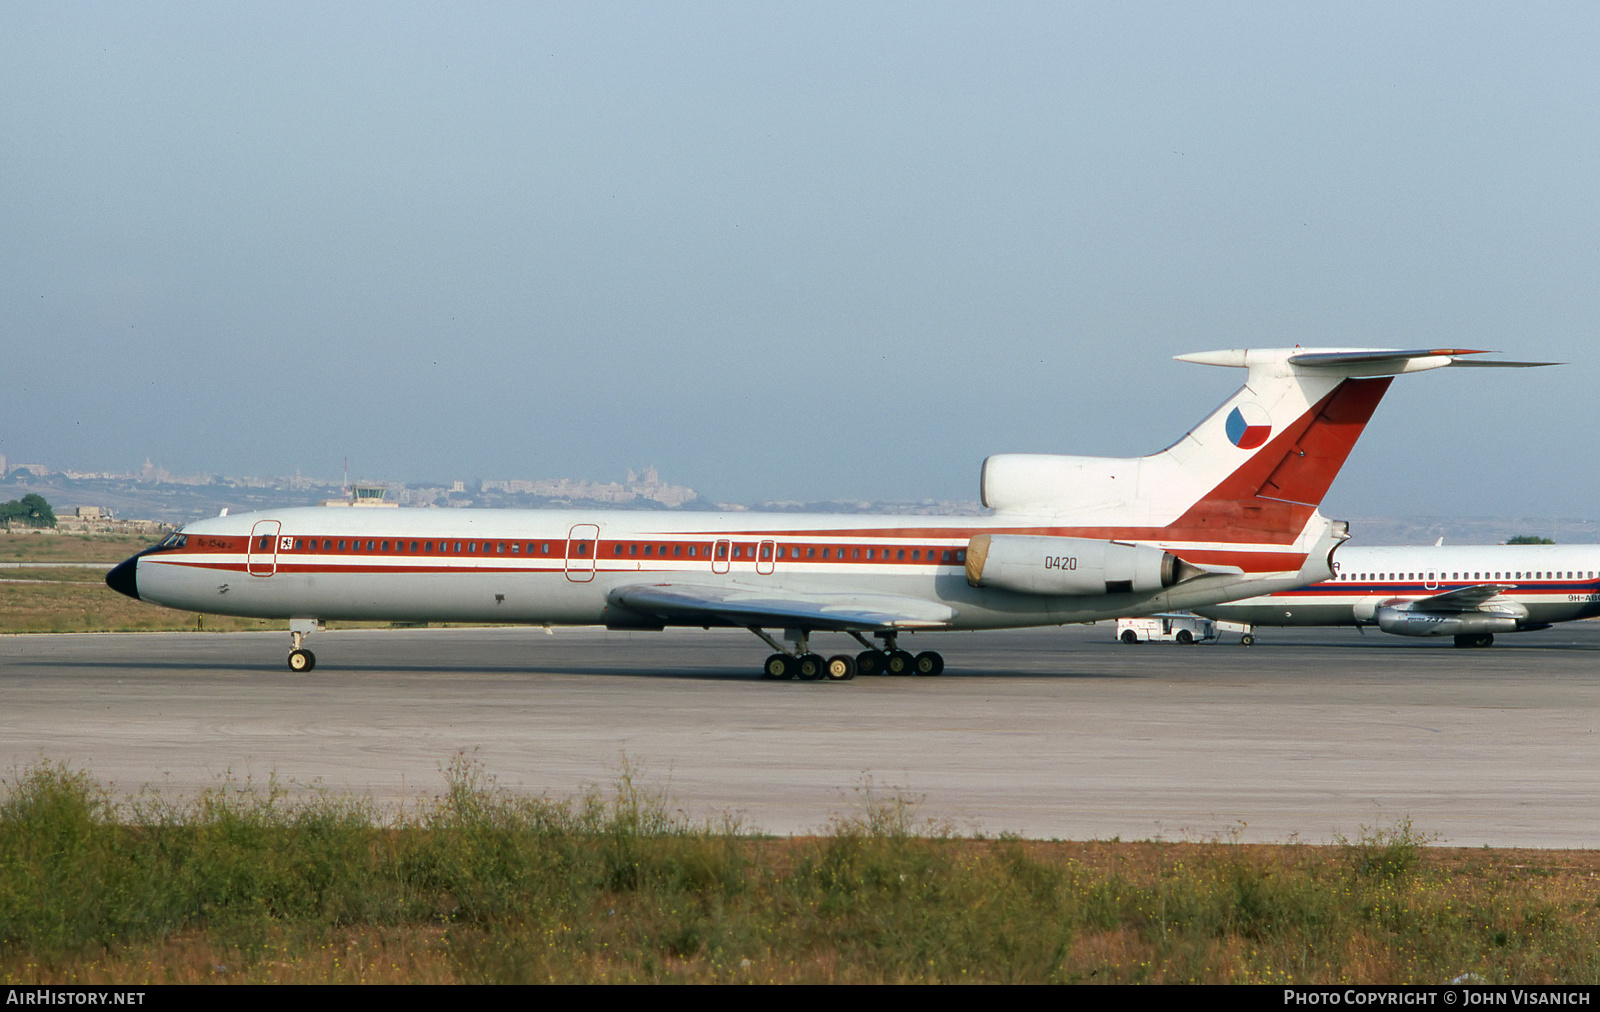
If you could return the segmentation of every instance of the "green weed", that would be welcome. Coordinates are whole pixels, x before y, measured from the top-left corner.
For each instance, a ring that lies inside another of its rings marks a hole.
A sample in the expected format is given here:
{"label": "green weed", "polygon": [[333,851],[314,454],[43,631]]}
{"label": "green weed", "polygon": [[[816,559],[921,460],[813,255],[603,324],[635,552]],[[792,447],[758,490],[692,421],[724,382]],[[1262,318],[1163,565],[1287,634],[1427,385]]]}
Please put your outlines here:
{"label": "green weed", "polygon": [[1328,847],[1246,845],[1230,840],[1123,844],[964,839],[921,817],[920,798],[866,784],[855,809],[817,837],[773,840],[729,820],[693,820],[627,762],[612,783],[561,800],[509,791],[468,755],[444,765],[442,791],[396,812],[323,790],[226,777],[194,798],[173,800],[147,791],[116,803],[86,772],[44,761],[4,778],[0,809],[0,979],[11,981],[780,981],[1415,982],[1453,980],[1595,983],[1600,938],[1592,877],[1600,858],[1550,858],[1534,869],[1493,852],[1457,851],[1448,865],[1407,820]]}

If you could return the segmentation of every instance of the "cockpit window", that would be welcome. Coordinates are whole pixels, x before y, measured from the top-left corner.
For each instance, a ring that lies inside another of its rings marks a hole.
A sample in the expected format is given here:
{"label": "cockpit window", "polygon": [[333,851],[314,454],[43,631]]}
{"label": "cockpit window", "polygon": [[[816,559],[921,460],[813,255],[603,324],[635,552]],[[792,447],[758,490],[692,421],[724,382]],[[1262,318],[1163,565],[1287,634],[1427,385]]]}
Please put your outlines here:
{"label": "cockpit window", "polygon": [[180,549],[186,545],[187,539],[186,535],[179,533],[171,533],[155,546],[153,550],[158,551],[162,551]]}

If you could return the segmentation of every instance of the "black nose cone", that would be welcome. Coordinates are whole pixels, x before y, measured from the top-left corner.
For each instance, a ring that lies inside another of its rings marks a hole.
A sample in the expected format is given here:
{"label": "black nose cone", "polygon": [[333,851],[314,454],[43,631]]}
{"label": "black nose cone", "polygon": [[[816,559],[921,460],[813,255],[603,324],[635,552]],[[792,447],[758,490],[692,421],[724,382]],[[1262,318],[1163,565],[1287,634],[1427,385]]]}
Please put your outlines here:
{"label": "black nose cone", "polygon": [[138,556],[134,556],[117,565],[106,575],[105,582],[110,588],[126,596],[138,600],[139,596],[136,577]]}

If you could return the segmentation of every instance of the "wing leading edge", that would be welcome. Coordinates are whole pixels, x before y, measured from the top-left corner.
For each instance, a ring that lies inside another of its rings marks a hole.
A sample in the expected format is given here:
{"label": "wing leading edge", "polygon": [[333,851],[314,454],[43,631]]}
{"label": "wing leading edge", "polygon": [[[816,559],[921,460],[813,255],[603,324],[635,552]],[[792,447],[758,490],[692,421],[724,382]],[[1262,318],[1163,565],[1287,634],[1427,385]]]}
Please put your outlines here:
{"label": "wing leading edge", "polygon": [[1410,610],[1434,613],[1447,613],[1479,610],[1482,605],[1507,590],[1515,589],[1516,584],[1478,584],[1414,600],[1409,604]]}
{"label": "wing leading edge", "polygon": [[608,600],[623,608],[671,621],[698,623],[709,621],[738,625],[802,626],[815,630],[866,631],[901,629],[932,629],[949,627],[956,615],[956,610],[940,603],[911,597],[865,593],[807,593],[788,590],[775,594],[768,590],[737,585],[705,586],[686,584],[643,584],[618,587],[608,593]]}

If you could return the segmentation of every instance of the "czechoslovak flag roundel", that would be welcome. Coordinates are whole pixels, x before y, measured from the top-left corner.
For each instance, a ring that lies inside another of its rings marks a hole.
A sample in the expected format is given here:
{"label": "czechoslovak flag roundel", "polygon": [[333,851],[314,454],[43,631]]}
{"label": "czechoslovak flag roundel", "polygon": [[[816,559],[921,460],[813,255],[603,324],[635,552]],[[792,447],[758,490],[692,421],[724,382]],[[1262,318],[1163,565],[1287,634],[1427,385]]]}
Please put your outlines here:
{"label": "czechoslovak flag roundel", "polygon": [[1252,450],[1264,444],[1270,436],[1272,429],[1269,416],[1259,405],[1252,403],[1238,405],[1228,416],[1225,427],[1227,436],[1234,445],[1245,450]]}

